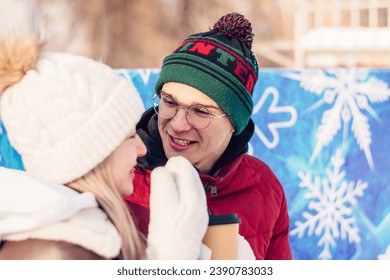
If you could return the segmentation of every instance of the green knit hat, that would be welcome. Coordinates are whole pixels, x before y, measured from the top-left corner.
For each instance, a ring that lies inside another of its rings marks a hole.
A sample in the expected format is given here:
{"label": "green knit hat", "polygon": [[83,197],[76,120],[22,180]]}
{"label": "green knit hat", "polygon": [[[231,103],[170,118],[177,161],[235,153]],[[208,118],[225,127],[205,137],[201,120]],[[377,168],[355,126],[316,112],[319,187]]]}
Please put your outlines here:
{"label": "green knit hat", "polygon": [[230,13],[220,18],[210,31],[189,36],[175,51],[164,59],[159,78],[156,83],[155,88],[156,93],[159,93],[164,84],[170,82],[182,83],[196,88],[210,97],[226,112],[235,128],[235,135],[240,134],[247,125],[253,110],[252,92],[258,77],[258,65],[255,56],[251,50],[254,35],[250,22],[238,13]]}

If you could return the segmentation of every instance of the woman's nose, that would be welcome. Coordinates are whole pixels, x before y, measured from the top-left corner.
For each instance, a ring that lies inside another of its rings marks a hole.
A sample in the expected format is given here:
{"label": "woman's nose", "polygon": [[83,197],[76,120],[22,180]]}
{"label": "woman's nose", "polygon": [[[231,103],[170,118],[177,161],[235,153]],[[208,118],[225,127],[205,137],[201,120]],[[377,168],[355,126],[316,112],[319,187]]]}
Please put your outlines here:
{"label": "woman's nose", "polygon": [[144,143],[141,138],[137,135],[137,144],[136,142],[137,148],[137,153],[138,157],[142,157],[143,156],[147,153],[147,149]]}

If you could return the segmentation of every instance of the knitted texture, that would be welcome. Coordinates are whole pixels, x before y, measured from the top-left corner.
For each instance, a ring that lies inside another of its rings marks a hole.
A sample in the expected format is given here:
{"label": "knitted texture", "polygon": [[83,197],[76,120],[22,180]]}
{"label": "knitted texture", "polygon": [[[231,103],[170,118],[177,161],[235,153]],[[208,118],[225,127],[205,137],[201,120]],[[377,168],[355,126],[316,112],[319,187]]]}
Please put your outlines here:
{"label": "knitted texture", "polygon": [[34,68],[27,71],[20,81],[6,88],[1,99],[1,117],[11,143],[21,156],[26,171],[37,178],[51,182],[64,184],[79,178],[91,170],[101,162],[125,139],[127,134],[134,129],[144,110],[143,104],[135,87],[109,67],[103,64],[84,57],[58,53],[41,53]]}
{"label": "knitted texture", "polygon": [[203,92],[211,98],[226,112],[235,128],[235,135],[240,134],[247,124],[253,111],[252,95],[254,86],[258,78],[258,66],[255,56],[251,50],[253,35],[251,25],[241,14],[231,13],[220,18],[211,31],[191,35],[171,54],[164,59],[160,75],[154,89],[158,94],[164,84],[170,82],[182,83],[193,87]]}

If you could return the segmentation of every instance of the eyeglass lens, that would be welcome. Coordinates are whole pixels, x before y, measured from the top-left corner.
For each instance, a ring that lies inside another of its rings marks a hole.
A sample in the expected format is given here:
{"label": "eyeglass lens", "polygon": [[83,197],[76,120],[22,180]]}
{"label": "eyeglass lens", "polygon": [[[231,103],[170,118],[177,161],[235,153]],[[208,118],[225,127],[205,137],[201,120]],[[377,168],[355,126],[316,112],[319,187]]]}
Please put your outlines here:
{"label": "eyeglass lens", "polygon": [[174,99],[166,95],[162,94],[160,99],[157,95],[153,97],[153,105],[156,112],[161,117],[166,119],[170,119],[174,117],[179,109],[184,109],[186,112],[186,117],[189,124],[195,128],[206,128],[210,123],[211,115],[207,108],[199,104],[189,106],[188,108],[178,105]]}

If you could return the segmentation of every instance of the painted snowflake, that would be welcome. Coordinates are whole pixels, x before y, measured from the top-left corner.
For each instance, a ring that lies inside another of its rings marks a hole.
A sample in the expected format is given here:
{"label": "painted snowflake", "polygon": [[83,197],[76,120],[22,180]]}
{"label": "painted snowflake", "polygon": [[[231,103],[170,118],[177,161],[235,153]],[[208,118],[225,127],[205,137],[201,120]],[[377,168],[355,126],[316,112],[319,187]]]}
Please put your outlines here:
{"label": "painted snowflake", "polygon": [[390,260],[390,245],[388,245],[385,253],[383,254],[378,255],[378,259],[381,260]]}
{"label": "painted snowflake", "polygon": [[[271,115],[266,117],[269,121],[266,126],[270,133],[271,137],[267,137],[263,130],[259,125],[255,124],[255,133],[268,149],[273,149],[278,146],[280,137],[279,136],[279,129],[288,128],[294,126],[297,120],[297,112],[295,108],[291,106],[279,106],[279,92],[276,88],[272,87],[268,87],[261,96],[261,97],[254,107],[253,111],[252,118],[256,119],[258,114],[265,104],[267,99],[271,98],[271,103],[267,109],[267,114]],[[278,115],[288,115],[288,120],[282,120]],[[259,118],[265,118],[262,114]]]}
{"label": "painted snowflake", "polygon": [[309,237],[315,234],[319,239],[317,245],[324,248],[318,257],[321,259],[332,259],[331,248],[337,246],[336,239],[340,238],[344,240],[348,237],[349,243],[359,243],[361,239],[355,222],[355,218],[352,214],[353,210],[353,206],[357,204],[357,197],[362,197],[368,184],[359,180],[356,183],[352,181],[348,182],[345,179],[346,174],[341,169],[345,161],[339,148],[331,160],[332,169],[330,168],[326,169],[327,178],[313,177],[310,172],[299,172],[298,175],[301,180],[299,187],[308,189],[305,195],[305,199],[309,200],[307,211],[303,211],[302,215],[305,221],[295,221],[295,227],[289,234],[296,235],[301,239],[306,233]]}
{"label": "painted snowflake", "polygon": [[390,96],[390,89],[387,83],[374,77],[368,77],[366,70],[350,69],[340,69],[342,68],[328,71],[321,70],[305,71],[298,73],[290,73],[284,76],[294,80],[300,81],[300,86],[305,90],[311,93],[323,96],[320,100],[311,106],[307,111],[312,111],[326,104],[330,104],[332,107],[324,111],[321,122],[318,128],[316,135],[317,142],[309,163],[313,163],[320,153],[323,147],[327,146],[334,138],[337,133],[341,130],[343,131],[343,143],[347,137],[348,131],[350,127],[359,147],[365,154],[366,159],[371,170],[375,169],[374,161],[371,152],[371,131],[366,113],[370,114],[377,122],[382,123],[378,115],[371,106],[371,104],[384,102],[388,100]]}

